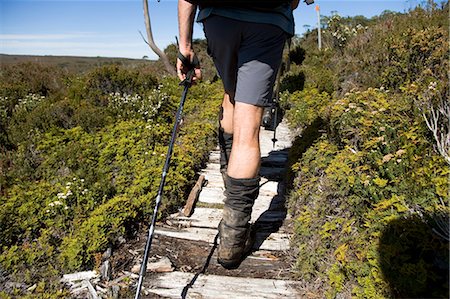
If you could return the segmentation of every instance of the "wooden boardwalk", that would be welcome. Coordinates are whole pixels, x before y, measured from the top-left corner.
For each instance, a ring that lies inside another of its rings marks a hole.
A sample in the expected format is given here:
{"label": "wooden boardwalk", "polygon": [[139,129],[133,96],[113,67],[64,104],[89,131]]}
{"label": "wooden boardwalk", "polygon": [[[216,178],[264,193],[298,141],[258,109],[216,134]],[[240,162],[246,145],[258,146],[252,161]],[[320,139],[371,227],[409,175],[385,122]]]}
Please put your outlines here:
{"label": "wooden boardwalk", "polygon": [[[200,174],[205,176],[207,183],[200,193],[196,207],[190,217],[185,217],[181,212],[172,216],[155,229],[155,238],[160,239],[164,238],[166,243],[177,242],[190,242],[193,249],[198,244],[205,244],[206,248],[210,248],[210,260],[206,260],[205,256],[199,257],[205,261],[205,271],[201,273],[193,271],[182,271],[178,269],[172,272],[160,273],[148,273],[145,280],[144,288],[145,298],[289,298],[298,298],[296,290],[298,283],[294,281],[274,278],[254,278],[263,275],[250,275],[263,271],[272,273],[289,271],[284,263],[280,263],[280,259],[289,248],[290,240],[290,235],[286,227],[287,216],[283,191],[288,152],[291,145],[291,137],[287,126],[282,122],[277,129],[277,141],[274,148],[272,143],[273,132],[261,129],[261,181],[260,194],[253,209],[251,220],[256,226],[257,238],[252,254],[243,262],[240,268],[245,268],[245,274],[238,270],[222,270],[220,275],[208,273],[209,268],[220,269],[216,260],[217,256],[213,246],[217,232],[217,227],[221,218],[224,195],[224,188],[222,179],[219,169],[219,153],[218,149],[210,153],[209,162]],[[172,256],[177,255],[172,252]]]}

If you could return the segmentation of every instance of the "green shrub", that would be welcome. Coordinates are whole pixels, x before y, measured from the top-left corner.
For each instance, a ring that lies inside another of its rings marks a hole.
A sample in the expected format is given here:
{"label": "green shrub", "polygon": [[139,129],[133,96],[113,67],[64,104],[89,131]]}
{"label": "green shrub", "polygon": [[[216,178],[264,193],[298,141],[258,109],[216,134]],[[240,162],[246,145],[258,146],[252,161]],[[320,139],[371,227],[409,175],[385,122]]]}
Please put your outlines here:
{"label": "green shrub", "polygon": [[9,133],[9,125],[10,119],[16,110],[25,110],[29,111],[35,108],[42,99],[50,96],[63,95],[66,89],[65,82],[67,74],[56,68],[42,64],[30,63],[22,63],[14,65],[6,65],[1,67],[0,74],[0,151],[14,149],[15,144],[13,140],[15,136]]}
{"label": "green shrub", "polygon": [[298,90],[302,90],[304,87],[305,77],[304,73],[300,71],[299,73],[289,73],[284,76],[281,82],[280,89],[282,91],[288,91],[292,93]]}
{"label": "green shrub", "polygon": [[359,34],[349,41],[343,52],[343,56],[336,56],[333,61],[340,78],[342,93],[348,92],[353,88],[363,89],[370,87],[384,87],[388,89],[398,91],[401,86],[417,81],[422,81],[428,77],[432,77],[447,80],[448,59],[449,51],[445,41],[449,34],[448,5],[440,10],[432,8],[417,8],[406,14],[386,15],[376,23],[368,28],[363,34]]}
{"label": "green shrub", "polygon": [[282,94],[280,98],[281,105],[286,111],[285,116],[291,129],[301,131],[312,124],[318,118],[326,119],[326,110],[332,101],[331,96],[325,92],[320,92],[318,89],[310,88],[302,91],[297,91],[291,94],[287,93]]}
{"label": "green shrub", "polygon": [[0,97],[6,98],[7,96],[10,101],[9,105],[7,105],[8,111],[11,111],[16,104],[17,99],[25,97],[30,94],[36,94],[40,96],[47,96],[64,91],[65,87],[64,81],[66,75],[60,69],[42,64],[28,62],[14,65],[8,65],[2,66],[0,73]]}
{"label": "green shrub", "polygon": [[356,16],[344,18],[338,15],[324,18],[326,22],[322,31],[322,51],[317,50],[317,30],[309,32],[300,40],[299,46],[305,50],[306,56],[302,64],[306,79],[306,86],[318,87],[322,91],[326,91],[331,94],[335,91],[341,96],[353,90],[364,90],[370,87],[375,88],[383,87],[397,91],[404,85],[416,81],[424,81],[431,76],[437,79],[447,81],[448,57],[448,48],[445,40],[449,34],[448,3],[443,3],[439,9],[433,2],[429,2],[425,7],[418,7],[406,13],[394,13],[388,11],[379,16],[368,19]]}
{"label": "green shrub", "polygon": [[146,92],[153,89],[157,85],[157,81],[152,74],[136,70],[132,70],[116,65],[106,65],[93,70],[82,78],[83,83],[82,87],[73,86],[77,88],[71,90],[70,92],[74,94],[74,97],[79,97],[90,100],[96,105],[106,105],[107,97],[111,94],[138,94],[142,96],[146,94]]}
{"label": "green shrub", "polygon": [[[326,92],[331,94],[335,91],[337,83],[338,72],[334,69],[332,60],[332,52],[327,50],[319,52],[314,49],[307,53],[307,55],[302,65],[298,68],[298,72],[304,76],[304,83],[297,88],[293,88],[290,90],[301,90],[300,86],[304,86],[310,88],[317,88],[321,92]],[[297,68],[293,66],[291,72],[295,72]]]}
{"label": "green shrub", "polygon": [[149,121],[157,117],[159,111],[162,105],[167,103],[167,95],[158,89],[153,89],[146,97],[142,97],[138,94],[133,95],[116,93],[110,95],[108,102],[108,107],[112,114],[121,119],[136,119],[140,118],[146,121]]}
{"label": "green shrub", "polygon": [[[423,266],[427,276],[421,285],[417,283],[413,289],[406,288],[412,277],[409,268],[395,264],[387,271],[385,261],[380,258],[380,250],[386,258],[390,248],[401,248],[398,252],[414,250],[400,239],[388,239],[387,247],[379,248],[380,237],[385,232],[389,233],[388,227],[398,220],[418,219],[422,231],[431,231],[433,226],[427,215],[433,215],[447,205],[449,171],[442,157],[433,152],[424,124],[416,120],[405,95],[395,95],[385,91],[370,89],[364,92],[351,93],[332,104],[328,116],[329,131],[304,153],[298,163],[293,166],[296,176],[290,200],[290,208],[295,218],[295,248],[298,257],[296,267],[302,278],[322,282],[327,297],[333,298],[339,294],[353,295],[359,298],[372,298],[389,297],[400,294],[412,297],[425,295],[444,296],[449,289],[445,285],[445,270],[440,271],[430,258],[410,260]],[[448,257],[445,253],[444,241],[427,233],[427,237],[415,239],[416,248],[429,248],[429,254],[439,256],[441,265],[448,263]],[[390,281],[392,271],[396,271],[397,281]],[[437,238],[437,243],[430,247],[429,238]],[[395,254],[397,260],[403,258]]]}
{"label": "green shrub", "polygon": [[[59,276],[63,273],[97,267],[95,256],[111,246],[118,246],[123,239],[135,235],[135,230],[148,220],[153,211],[154,199],[159,183],[172,128],[176,105],[180,98],[182,89],[176,79],[166,79],[158,89],[148,92],[148,102],[140,103],[133,102],[129,103],[119,102],[118,106],[106,107],[95,106],[90,102],[74,98],[52,102],[45,98],[32,109],[17,113],[16,117],[29,126],[26,131],[35,133],[25,140],[17,141],[17,149],[9,153],[10,166],[1,176],[9,182],[2,187],[0,201],[0,236],[2,251],[0,255],[0,266],[14,280],[42,284],[42,290],[34,293],[49,296],[65,296],[59,292]],[[217,114],[222,96],[220,83],[199,85],[191,88],[185,106],[184,120],[180,129],[167,178],[160,214],[165,215],[174,211],[182,204],[190,188],[195,182],[195,173],[207,159],[209,151],[215,144]],[[44,118],[53,113],[56,107],[66,107],[72,111],[68,128],[55,124],[48,124],[51,118],[26,122],[30,116],[37,117],[36,111],[41,111]],[[105,113],[107,121],[95,130],[86,130],[92,127],[89,116],[82,116],[98,109],[98,115]],[[24,290],[17,290],[17,294],[26,297]],[[142,107],[153,112],[146,114]],[[116,115],[120,110],[125,114],[120,116]]]}
{"label": "green shrub", "polygon": [[290,62],[294,63],[298,65],[301,65],[305,59],[306,53],[305,49],[299,46],[297,46],[294,48],[288,53]]}

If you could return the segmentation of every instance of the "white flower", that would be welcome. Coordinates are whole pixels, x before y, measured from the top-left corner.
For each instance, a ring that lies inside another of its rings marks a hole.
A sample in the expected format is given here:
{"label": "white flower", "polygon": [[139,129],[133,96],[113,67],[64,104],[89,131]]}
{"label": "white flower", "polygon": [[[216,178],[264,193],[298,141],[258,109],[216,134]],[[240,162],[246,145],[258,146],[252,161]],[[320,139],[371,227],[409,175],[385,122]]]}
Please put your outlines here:
{"label": "white flower", "polygon": [[432,83],[431,81],[428,87],[429,90],[434,90],[432,91],[436,90],[437,82],[433,81]]}

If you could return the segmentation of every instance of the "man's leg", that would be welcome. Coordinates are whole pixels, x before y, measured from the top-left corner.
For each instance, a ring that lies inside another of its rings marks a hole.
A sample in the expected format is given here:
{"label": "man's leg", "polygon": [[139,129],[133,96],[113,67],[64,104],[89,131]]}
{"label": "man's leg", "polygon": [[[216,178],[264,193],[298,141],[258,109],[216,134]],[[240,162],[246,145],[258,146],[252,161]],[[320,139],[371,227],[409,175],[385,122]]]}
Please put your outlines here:
{"label": "man's leg", "polygon": [[[228,269],[237,267],[251,248],[249,223],[253,205],[259,193],[259,184],[260,178],[258,174],[260,162],[259,135],[260,123],[263,111],[262,106],[268,106],[272,97],[272,89],[278,67],[281,60],[283,45],[287,35],[277,26],[266,24],[249,23],[218,16],[210,16],[204,22],[205,35],[208,41],[208,48],[221,78],[226,92],[233,91],[233,96],[225,97],[223,106],[219,139],[223,141],[220,147],[225,149],[222,173],[224,178],[225,194],[223,217],[219,227],[220,242],[218,250],[218,262]],[[228,163],[227,149],[231,143],[232,147]],[[233,107],[232,98],[236,100]]]}
{"label": "man's leg", "polygon": [[237,102],[235,105],[233,117],[233,145],[227,173],[231,177],[237,179],[255,178],[258,174],[260,165],[260,149],[259,136],[261,120],[264,108],[244,103]]}
{"label": "man's leg", "polygon": [[258,175],[260,160],[259,135],[260,123],[263,111],[263,107],[242,103],[235,103],[233,113],[233,143],[230,160],[227,171],[224,175],[225,191],[226,198],[224,202],[223,217],[219,225],[220,244],[218,250],[218,262],[224,267],[228,269],[233,269],[237,268],[248,253],[253,245],[251,240],[250,221],[253,204],[259,193],[259,185],[260,179]]}
{"label": "man's leg", "polygon": [[233,94],[227,93],[225,93],[224,96],[222,103],[220,117],[219,122],[220,120],[220,126],[224,131],[225,132],[229,134],[233,134],[233,126],[234,104],[234,98]]}
{"label": "man's leg", "polygon": [[225,93],[224,96],[219,116],[219,130],[218,134],[219,136],[220,158],[220,169],[222,174],[226,173],[227,168],[230,158],[233,141],[233,124],[234,102],[234,98],[233,94]]}

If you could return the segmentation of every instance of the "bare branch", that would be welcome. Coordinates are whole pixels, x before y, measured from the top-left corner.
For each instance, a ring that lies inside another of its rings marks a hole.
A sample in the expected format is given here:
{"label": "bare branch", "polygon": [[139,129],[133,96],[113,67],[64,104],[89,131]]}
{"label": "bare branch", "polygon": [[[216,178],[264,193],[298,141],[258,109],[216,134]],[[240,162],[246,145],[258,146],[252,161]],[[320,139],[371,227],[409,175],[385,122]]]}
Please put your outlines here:
{"label": "bare branch", "polygon": [[[423,117],[427,126],[432,133],[436,143],[437,150],[444,158],[450,166],[450,109],[449,104],[442,101],[436,109],[431,103],[428,103],[427,109],[422,112]],[[440,122],[441,115],[443,118],[442,122]]]}
{"label": "bare branch", "polygon": [[138,31],[142,38],[145,43],[150,46],[150,44],[145,38],[140,30]]}
{"label": "bare branch", "polygon": [[149,46],[158,56],[162,61],[164,64],[166,69],[171,75],[175,76],[176,74],[175,68],[174,66],[170,64],[169,60],[166,54],[158,48],[154,41],[151,26],[149,11],[148,6],[148,2],[147,0],[143,0],[144,16],[147,35],[147,41],[144,40]]}

